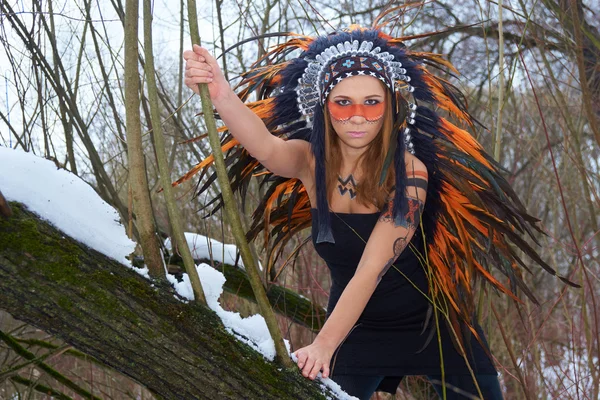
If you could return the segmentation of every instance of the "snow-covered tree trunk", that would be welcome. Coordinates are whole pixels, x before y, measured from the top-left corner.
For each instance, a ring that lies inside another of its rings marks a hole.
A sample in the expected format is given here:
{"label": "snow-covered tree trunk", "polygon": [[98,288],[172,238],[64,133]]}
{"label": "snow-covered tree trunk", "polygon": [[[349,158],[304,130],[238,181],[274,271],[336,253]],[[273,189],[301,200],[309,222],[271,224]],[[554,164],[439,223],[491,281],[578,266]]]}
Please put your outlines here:
{"label": "snow-covered tree trunk", "polygon": [[17,203],[10,203],[14,214],[9,218],[0,218],[0,307],[19,319],[54,335],[111,367],[131,377],[165,399],[236,399],[241,398],[282,399],[323,399],[320,389],[294,370],[289,371],[265,360],[261,355],[226,332],[217,316],[206,307],[192,303],[183,303],[175,298],[173,289],[165,283],[151,284],[133,271],[68,237]]}

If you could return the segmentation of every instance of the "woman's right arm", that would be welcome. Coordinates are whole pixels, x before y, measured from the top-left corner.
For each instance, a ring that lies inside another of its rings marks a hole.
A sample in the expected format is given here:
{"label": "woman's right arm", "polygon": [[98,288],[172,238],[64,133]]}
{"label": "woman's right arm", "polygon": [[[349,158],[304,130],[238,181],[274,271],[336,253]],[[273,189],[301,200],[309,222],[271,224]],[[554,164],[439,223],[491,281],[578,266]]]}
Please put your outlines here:
{"label": "woman's right arm", "polygon": [[207,84],[213,104],[230,132],[251,155],[271,172],[282,177],[303,179],[309,172],[309,163],[310,151],[308,142],[301,140],[284,140],[272,135],[265,126],[262,120],[251,111],[239,98],[233,91],[224,77],[216,61],[208,51],[200,46],[194,45],[193,50],[187,50],[182,54],[186,62],[185,84],[198,94],[198,84],[203,83]]}

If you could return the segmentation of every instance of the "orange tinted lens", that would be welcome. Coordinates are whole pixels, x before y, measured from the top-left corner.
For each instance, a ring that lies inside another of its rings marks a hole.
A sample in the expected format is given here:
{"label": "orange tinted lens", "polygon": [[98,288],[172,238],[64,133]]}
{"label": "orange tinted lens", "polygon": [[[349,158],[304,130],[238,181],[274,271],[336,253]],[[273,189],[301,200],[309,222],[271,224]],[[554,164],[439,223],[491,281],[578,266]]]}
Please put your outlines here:
{"label": "orange tinted lens", "polygon": [[380,102],[373,105],[363,105],[359,106],[363,109],[363,116],[369,121],[374,121],[379,119],[383,117],[385,108],[385,102]]}
{"label": "orange tinted lens", "polygon": [[355,105],[340,105],[337,103],[330,101],[328,104],[328,108],[332,118],[341,121],[345,121],[356,115],[361,116],[370,121],[374,121],[382,117],[384,113],[385,105],[384,101],[373,105],[353,104]]}

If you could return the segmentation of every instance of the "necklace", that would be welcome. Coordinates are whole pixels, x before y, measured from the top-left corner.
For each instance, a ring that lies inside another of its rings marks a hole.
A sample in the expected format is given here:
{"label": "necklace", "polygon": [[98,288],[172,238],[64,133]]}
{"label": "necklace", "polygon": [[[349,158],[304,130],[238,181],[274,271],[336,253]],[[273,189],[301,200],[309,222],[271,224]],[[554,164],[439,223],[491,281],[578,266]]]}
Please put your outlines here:
{"label": "necklace", "polygon": [[338,173],[338,186],[337,186],[341,196],[348,194],[351,200],[354,200],[357,194],[356,189],[358,185],[355,179],[351,173],[346,179],[342,178]]}

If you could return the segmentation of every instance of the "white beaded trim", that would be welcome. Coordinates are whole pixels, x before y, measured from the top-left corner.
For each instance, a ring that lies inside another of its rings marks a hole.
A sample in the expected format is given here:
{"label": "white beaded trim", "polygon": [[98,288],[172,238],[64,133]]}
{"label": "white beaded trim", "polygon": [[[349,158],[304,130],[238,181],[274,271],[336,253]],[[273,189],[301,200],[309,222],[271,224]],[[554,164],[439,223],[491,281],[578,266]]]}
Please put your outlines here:
{"label": "white beaded trim", "polygon": [[347,41],[327,48],[313,59],[307,60],[308,64],[301,78],[298,79],[298,84],[296,88],[298,106],[299,110],[306,118],[309,123],[314,113],[314,107],[318,105],[322,105],[329,92],[321,93],[320,82],[322,82],[324,74],[329,65],[336,60],[348,56],[363,56],[377,59],[384,66],[385,74],[390,80],[392,84],[391,90],[400,90],[396,85],[396,80],[407,82],[405,89],[410,93],[414,92],[414,87],[408,84],[411,79],[406,73],[406,69],[402,67],[402,63],[394,60],[394,56],[388,52],[382,52],[380,47],[373,48],[373,42],[367,41],[359,42],[357,39],[351,42]]}

